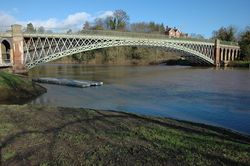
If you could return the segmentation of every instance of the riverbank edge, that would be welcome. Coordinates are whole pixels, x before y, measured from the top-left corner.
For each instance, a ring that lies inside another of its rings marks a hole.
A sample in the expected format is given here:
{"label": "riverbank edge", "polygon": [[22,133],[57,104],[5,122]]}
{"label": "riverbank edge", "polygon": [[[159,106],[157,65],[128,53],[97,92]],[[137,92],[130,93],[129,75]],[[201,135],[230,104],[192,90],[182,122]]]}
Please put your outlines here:
{"label": "riverbank edge", "polygon": [[[218,132],[226,135],[231,136],[234,138],[242,140],[246,143],[250,145],[250,134],[243,133],[232,129],[227,128],[214,125],[207,124],[203,123],[196,122],[185,120],[178,119],[169,117],[162,117],[158,116],[141,114],[123,111],[115,110],[106,110],[98,109],[100,110],[90,108],[86,108],[82,107],[79,108],[54,106],[50,106],[48,107],[55,108],[60,108],[73,109],[71,110],[81,109],[84,111],[88,110],[106,112],[123,114],[134,117],[141,118],[150,119],[155,122],[157,122],[157,120],[161,121],[162,120],[167,120],[174,121],[180,123],[186,124],[199,127],[204,128]],[[41,106],[43,105],[39,105],[37,106]]]}
{"label": "riverbank edge", "polygon": [[229,62],[227,66],[230,67],[237,67],[246,68],[250,68],[250,61],[231,61],[233,62]]}
{"label": "riverbank edge", "polygon": [[40,85],[35,83],[31,80],[26,77],[27,76],[12,74],[7,72],[1,71],[0,72],[0,92],[1,90],[0,97],[0,103],[16,104],[20,104],[25,103],[30,100],[42,94],[47,92],[46,88]]}
{"label": "riverbank edge", "polygon": [[[250,163],[249,151],[250,145],[250,136],[219,127],[186,121],[167,118],[140,115],[126,112],[109,110],[100,110],[81,108],[58,107],[26,104],[27,105],[0,105],[0,134],[1,138],[0,147],[2,159],[1,158],[2,165],[17,164],[46,165],[68,163],[75,165],[83,164],[88,165],[96,164],[125,165],[131,160],[130,164],[139,163],[139,165],[143,165],[147,163],[158,165],[172,164],[177,165],[192,165],[227,164],[225,165],[235,164],[246,165]],[[214,158],[204,158],[203,153],[199,154],[199,148],[205,149],[210,154],[215,153]],[[46,149],[47,144],[52,140],[56,153],[53,157],[49,156],[51,145]],[[80,147],[79,153],[84,153],[87,158],[80,159],[74,152],[78,151]],[[164,150],[165,146],[173,146],[174,150],[169,152]],[[42,149],[36,149],[37,145],[41,145]],[[132,152],[127,151],[127,147],[132,148]],[[216,150],[206,149],[214,146]],[[26,158],[22,154],[29,154],[30,156]],[[35,149],[35,153],[27,153],[30,151]],[[53,139],[56,133],[57,142]],[[235,158],[229,155],[240,155]],[[191,147],[186,150],[185,146]],[[147,154],[140,154],[141,151]],[[69,149],[63,146],[69,146]],[[151,156],[143,156],[148,154]],[[146,150],[143,148],[150,148]],[[171,154],[170,156],[165,154]]]}

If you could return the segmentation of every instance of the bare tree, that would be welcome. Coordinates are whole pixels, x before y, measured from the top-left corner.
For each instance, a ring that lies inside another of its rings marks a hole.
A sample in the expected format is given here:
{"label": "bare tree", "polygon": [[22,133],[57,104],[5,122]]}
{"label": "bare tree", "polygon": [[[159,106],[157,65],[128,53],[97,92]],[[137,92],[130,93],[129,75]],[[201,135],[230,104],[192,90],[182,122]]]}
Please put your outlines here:
{"label": "bare tree", "polygon": [[105,24],[103,19],[101,18],[97,18],[95,19],[95,23],[94,24],[96,25],[92,28],[95,30],[104,30]]}
{"label": "bare tree", "polygon": [[90,28],[90,23],[87,21],[86,20],[83,26],[83,30],[89,30]]}
{"label": "bare tree", "polygon": [[114,19],[113,22],[115,25],[115,29],[118,30],[125,30],[127,23],[128,25],[129,17],[128,15],[125,11],[121,10],[116,10],[113,15],[114,15]]}
{"label": "bare tree", "polygon": [[45,28],[42,26],[40,26],[37,31],[39,33],[44,33],[45,32]]}
{"label": "bare tree", "polygon": [[108,18],[107,16],[105,20],[106,28],[106,29],[113,30],[115,30],[116,26],[115,18],[112,16],[108,16]]}
{"label": "bare tree", "polygon": [[139,23],[134,23],[130,25],[130,28],[132,32],[144,32],[144,33],[149,31],[148,24],[144,22],[137,22]]}
{"label": "bare tree", "polygon": [[72,29],[70,29],[65,33],[70,34],[72,33]]}

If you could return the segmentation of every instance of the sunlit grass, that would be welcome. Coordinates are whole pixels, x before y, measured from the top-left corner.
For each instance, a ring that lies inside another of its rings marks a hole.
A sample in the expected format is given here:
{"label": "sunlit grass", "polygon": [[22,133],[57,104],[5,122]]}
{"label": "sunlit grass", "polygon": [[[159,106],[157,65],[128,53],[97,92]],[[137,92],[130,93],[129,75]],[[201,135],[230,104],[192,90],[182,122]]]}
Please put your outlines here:
{"label": "sunlit grass", "polygon": [[249,137],[233,133],[219,128],[203,125],[161,118],[153,118],[131,114],[116,112],[100,111],[84,109],[61,108],[29,105],[22,106],[0,106],[0,127],[2,160],[3,165],[14,164],[25,165],[29,164],[34,165],[147,165],[246,165],[250,165],[250,142]]}

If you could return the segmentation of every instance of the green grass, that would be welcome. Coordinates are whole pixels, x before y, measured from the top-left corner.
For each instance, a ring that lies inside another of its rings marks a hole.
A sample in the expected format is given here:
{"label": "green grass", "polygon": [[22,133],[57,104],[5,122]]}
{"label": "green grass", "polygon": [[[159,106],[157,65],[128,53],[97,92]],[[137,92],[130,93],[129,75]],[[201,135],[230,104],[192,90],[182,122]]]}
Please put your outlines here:
{"label": "green grass", "polygon": [[0,102],[6,103],[7,102],[14,103],[18,103],[26,100],[45,92],[46,90],[40,86],[37,85],[32,82],[32,81],[20,76],[4,72],[0,72],[0,92],[1,90],[0,97]]}
{"label": "green grass", "polygon": [[15,156],[15,152],[13,151],[6,151],[3,155],[2,157],[4,162],[5,161],[8,160]]}
{"label": "green grass", "polygon": [[4,72],[0,72],[0,86],[3,87],[8,87],[6,86],[15,87],[19,85],[19,84],[24,83],[26,84],[28,82],[26,82],[22,79],[19,77],[15,75]]}
{"label": "green grass", "polygon": [[30,105],[22,106],[0,106],[0,141],[1,159],[2,165],[203,165],[250,165],[250,137],[230,132],[223,129],[205,125],[162,118],[154,118],[119,112],[102,111],[85,109],[61,108]]}

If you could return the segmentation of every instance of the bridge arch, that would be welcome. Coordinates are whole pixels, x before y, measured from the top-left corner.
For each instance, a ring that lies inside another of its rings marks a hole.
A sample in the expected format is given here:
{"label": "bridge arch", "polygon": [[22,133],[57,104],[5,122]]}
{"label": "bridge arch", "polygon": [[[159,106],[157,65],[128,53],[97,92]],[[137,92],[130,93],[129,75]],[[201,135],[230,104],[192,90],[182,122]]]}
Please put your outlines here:
{"label": "bridge arch", "polygon": [[40,64],[45,63],[64,57],[79,53],[97,49],[113,47],[124,46],[136,46],[141,47],[139,46],[154,47],[159,47],[164,48],[170,50],[175,50],[184,53],[182,57],[183,57],[190,61],[202,63],[200,64],[206,64],[213,65],[214,61],[211,57],[209,57],[202,53],[186,46],[176,44],[168,42],[155,41],[135,40],[118,40],[114,41],[106,40],[101,41],[94,43],[90,42],[90,44],[81,46],[79,47],[73,47],[70,49],[66,49],[62,51],[44,56],[40,56],[38,59],[30,57],[28,58],[26,54],[24,65],[29,69],[30,69]]}
{"label": "bridge arch", "polygon": [[3,64],[7,64],[11,62],[11,46],[10,42],[6,39],[2,39],[0,42],[0,50],[1,48],[0,53],[0,63]]}

